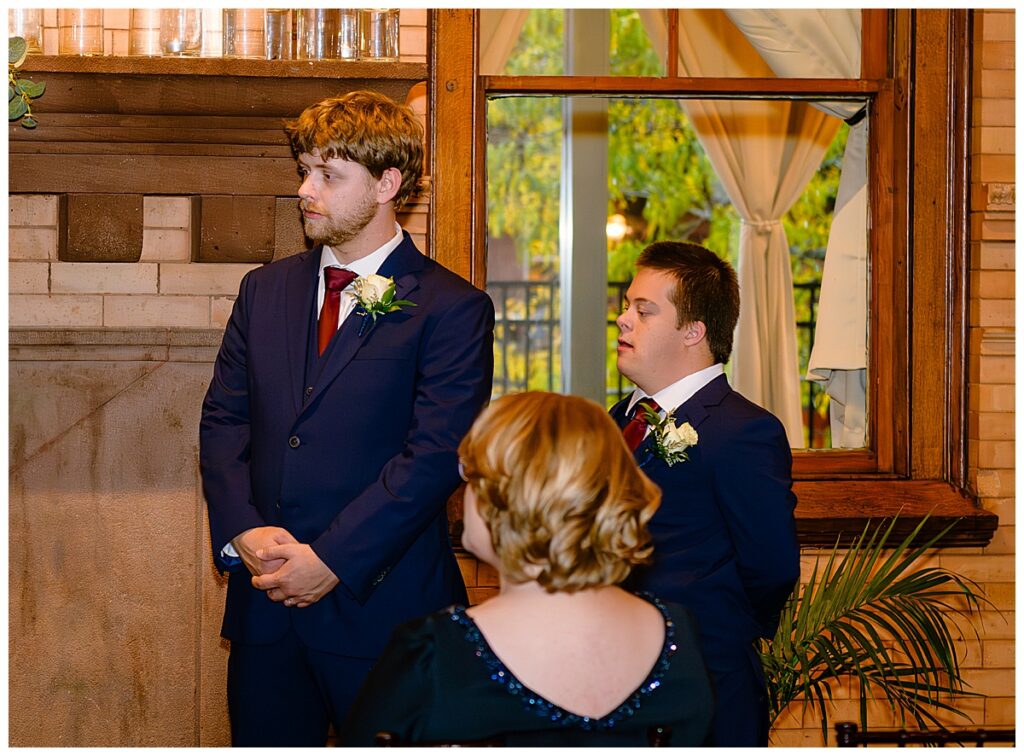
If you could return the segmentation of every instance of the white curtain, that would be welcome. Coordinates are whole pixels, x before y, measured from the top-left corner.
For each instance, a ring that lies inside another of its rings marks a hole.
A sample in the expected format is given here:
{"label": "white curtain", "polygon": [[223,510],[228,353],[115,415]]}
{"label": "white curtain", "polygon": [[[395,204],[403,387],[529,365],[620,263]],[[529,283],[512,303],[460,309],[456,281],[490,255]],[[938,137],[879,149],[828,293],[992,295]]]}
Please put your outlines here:
{"label": "white curtain", "polygon": [[[867,357],[867,158],[868,120],[862,119],[851,127],[843,160],[838,194],[827,249],[819,300],[814,347],[810,356],[807,378],[823,382],[830,397],[830,419],[833,447],[856,448],[865,446],[866,375]],[[779,77],[859,78],[861,63],[861,10],[763,10],[733,9],[725,12]],[[863,104],[847,102],[818,103],[820,109],[847,120],[859,112]]]}
{"label": "white curtain", "polygon": [[479,41],[480,51],[479,70],[482,75],[501,75],[506,63],[519,38],[523,26],[529,13],[529,9],[480,9],[479,14]]}
{"label": "white curtain", "polygon": [[[741,312],[734,339],[732,381],[737,390],[774,413],[784,424],[791,446],[804,447],[789,246],[780,219],[801,194],[817,169],[838,127],[838,121],[804,103],[793,101],[715,100],[688,100],[681,102],[717,174],[742,219],[738,271],[741,294]],[[721,10],[680,10],[679,68],[681,75],[697,77],[772,77],[772,72],[744,36]],[[663,56],[667,48],[667,20],[664,11],[640,10],[640,15],[655,47]]]}

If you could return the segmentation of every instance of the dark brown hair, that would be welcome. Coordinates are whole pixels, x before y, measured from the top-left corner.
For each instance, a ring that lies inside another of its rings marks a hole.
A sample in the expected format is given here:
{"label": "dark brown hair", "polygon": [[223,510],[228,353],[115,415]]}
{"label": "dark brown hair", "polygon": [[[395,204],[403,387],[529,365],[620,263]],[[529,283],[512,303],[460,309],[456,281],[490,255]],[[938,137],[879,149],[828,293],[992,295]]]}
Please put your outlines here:
{"label": "dark brown hair", "polygon": [[393,200],[397,211],[415,190],[423,171],[423,129],[410,108],[376,92],[368,91],[355,91],[329,98],[309,107],[295,120],[286,121],[285,128],[295,154],[311,153],[316,148],[323,160],[338,158],[363,165],[375,179],[379,179],[386,169],[394,167],[402,173],[402,183]]}
{"label": "dark brown hair", "polygon": [[649,245],[639,256],[637,266],[671,274],[677,281],[670,298],[677,310],[677,328],[699,321],[705,324],[707,344],[715,361],[725,364],[731,355],[733,334],[739,316],[740,298],[736,273],[730,264],[705,247],[687,242],[661,241]]}

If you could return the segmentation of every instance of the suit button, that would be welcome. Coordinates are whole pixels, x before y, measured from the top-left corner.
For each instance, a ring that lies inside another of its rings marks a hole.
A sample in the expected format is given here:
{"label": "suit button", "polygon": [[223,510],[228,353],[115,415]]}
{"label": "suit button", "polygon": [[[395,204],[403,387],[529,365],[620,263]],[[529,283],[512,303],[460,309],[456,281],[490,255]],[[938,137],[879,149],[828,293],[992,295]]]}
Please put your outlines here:
{"label": "suit button", "polygon": [[288,439],[288,443],[291,448],[297,448],[300,446],[301,442],[298,436],[293,435]]}
{"label": "suit button", "polygon": [[280,510],[281,507],[280,500],[276,500],[275,503],[275,508],[279,510]]}
{"label": "suit button", "polygon": [[310,396],[311,395],[313,391],[313,387],[312,386],[308,386],[305,390],[305,394],[306,396]]}

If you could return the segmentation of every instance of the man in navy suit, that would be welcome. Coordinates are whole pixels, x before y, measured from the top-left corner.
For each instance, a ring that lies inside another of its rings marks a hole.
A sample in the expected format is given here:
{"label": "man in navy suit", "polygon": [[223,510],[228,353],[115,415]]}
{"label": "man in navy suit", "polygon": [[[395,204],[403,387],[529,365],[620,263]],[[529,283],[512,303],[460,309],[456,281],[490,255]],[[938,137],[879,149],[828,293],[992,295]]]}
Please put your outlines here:
{"label": "man in navy suit", "polygon": [[[612,407],[611,414],[637,445],[635,455],[645,473],[663,490],[662,504],[649,525],[655,545],[653,564],[635,571],[634,587],[688,606],[696,615],[705,659],[715,684],[716,710],[710,744],[718,746],[764,746],[768,739],[767,701],[763,672],[754,646],[759,637],[773,637],[780,611],[799,577],[799,553],[794,520],[795,497],[791,490],[791,452],[781,422],[731,389],[724,373],[739,312],[739,291],[734,269],[708,249],[690,243],[658,242],[645,249],[637,263],[638,271],[626,294],[627,306],[616,322],[620,330],[617,361],[619,371],[639,387],[631,396]],[[696,432],[696,443],[685,450],[686,460],[657,449],[669,412],[680,429],[687,422]],[[646,425],[640,403],[648,404],[661,418],[661,429]]]}
{"label": "man in navy suit", "polygon": [[459,483],[456,447],[491,393],[494,311],[488,296],[420,253],[396,221],[396,211],[413,191],[422,173],[422,129],[409,109],[373,92],[354,92],[317,103],[286,126],[303,180],[299,192],[306,235],[317,244],[308,251],[256,269],[243,277],[204,402],[200,433],[200,460],[215,562],[230,572],[222,635],[230,640],[228,695],[233,745],[325,745],[330,722],[339,727],[363,679],[398,623],[467,599],[448,539],[446,501]]}

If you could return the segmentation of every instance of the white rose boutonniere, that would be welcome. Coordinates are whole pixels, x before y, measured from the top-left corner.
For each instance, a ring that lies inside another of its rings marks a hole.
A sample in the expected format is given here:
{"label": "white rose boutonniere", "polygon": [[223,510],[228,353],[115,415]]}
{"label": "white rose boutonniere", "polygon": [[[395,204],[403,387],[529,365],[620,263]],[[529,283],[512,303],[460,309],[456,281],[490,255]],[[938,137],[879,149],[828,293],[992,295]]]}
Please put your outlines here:
{"label": "white rose boutonniere", "polygon": [[365,331],[368,322],[372,327],[378,316],[398,311],[404,306],[417,306],[414,302],[402,299],[394,300],[396,286],[393,278],[373,274],[368,276],[356,278],[352,285],[355,291],[353,295],[358,306],[357,314],[364,317],[369,314],[371,320],[362,322],[360,330],[360,336]]}
{"label": "white rose boutonniere", "polygon": [[687,449],[697,444],[699,438],[696,430],[686,421],[680,426],[676,425],[672,412],[667,412],[664,419],[645,404],[641,404],[645,417],[650,425],[653,438],[653,447],[655,454],[665,461],[670,467],[676,463],[688,460]]}

